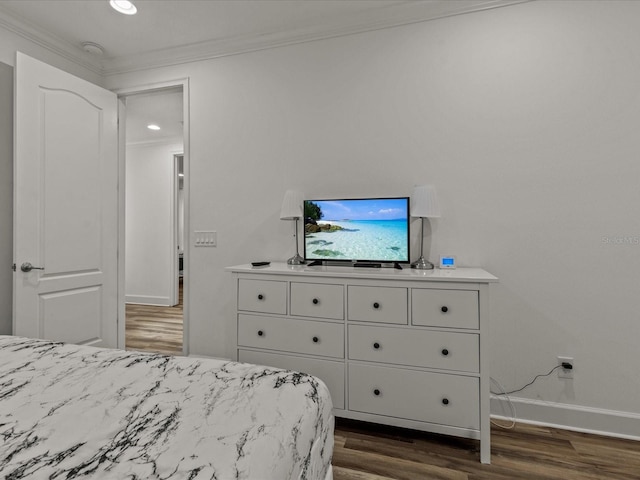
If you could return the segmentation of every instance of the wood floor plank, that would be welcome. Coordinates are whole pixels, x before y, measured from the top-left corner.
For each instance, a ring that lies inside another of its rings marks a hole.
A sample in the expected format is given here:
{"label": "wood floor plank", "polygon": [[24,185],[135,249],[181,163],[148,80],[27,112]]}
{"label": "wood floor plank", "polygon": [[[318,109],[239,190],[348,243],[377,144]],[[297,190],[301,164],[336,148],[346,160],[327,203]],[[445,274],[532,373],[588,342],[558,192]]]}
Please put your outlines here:
{"label": "wood floor plank", "polygon": [[[400,458],[379,454],[345,448],[343,449],[334,449],[334,462],[337,465],[367,473],[390,478],[396,480],[412,480],[425,478],[436,480],[468,480],[468,475],[464,472],[448,469],[425,463],[408,461]],[[334,477],[334,480],[341,480],[339,479]]]}
{"label": "wood floor plank", "polygon": [[333,468],[334,476],[334,480],[394,480],[390,477],[378,475],[351,469],[334,465]]}
{"label": "wood floor plank", "polygon": [[126,316],[125,341],[126,349],[133,350],[147,351],[165,354],[180,355],[183,351],[183,287],[181,281],[179,287],[179,304],[171,307],[134,304],[126,304],[125,310]]}
{"label": "wood floor plank", "polygon": [[[585,434],[530,425],[519,424],[512,430],[505,430],[498,427],[492,427],[492,465],[484,465],[479,462],[479,443],[475,441],[341,419],[336,420],[336,433],[341,441],[335,446],[334,465],[346,468],[345,477],[340,470],[333,480],[351,480],[354,471],[395,479],[413,478],[418,479],[440,479],[443,471],[456,471],[465,475],[470,480],[640,480],[640,471],[635,463],[640,460],[640,442],[591,435],[587,435],[587,444],[574,448],[573,441],[580,443]],[[427,476],[416,476],[420,470],[414,467],[407,473],[403,462],[421,463],[443,469],[423,474]],[[609,455],[617,455],[620,460],[614,467]],[[615,453],[605,448],[612,439]],[[389,464],[381,467],[380,458],[388,458]]]}
{"label": "wood floor plank", "polygon": [[602,443],[596,444],[579,440],[571,442],[583,462],[598,468],[598,470],[611,476],[609,478],[624,478],[624,476],[630,469],[634,469],[638,474],[638,478],[640,478],[640,441],[635,449],[623,448],[616,446],[603,445]]}

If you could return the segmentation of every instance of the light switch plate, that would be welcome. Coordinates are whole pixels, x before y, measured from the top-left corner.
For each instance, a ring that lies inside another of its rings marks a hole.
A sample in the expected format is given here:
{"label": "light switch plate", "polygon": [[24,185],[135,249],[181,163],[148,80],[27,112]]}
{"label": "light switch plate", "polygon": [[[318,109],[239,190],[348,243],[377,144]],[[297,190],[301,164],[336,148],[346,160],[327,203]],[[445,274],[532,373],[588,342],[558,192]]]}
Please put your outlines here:
{"label": "light switch plate", "polygon": [[217,247],[217,231],[194,231],[194,246],[199,247]]}

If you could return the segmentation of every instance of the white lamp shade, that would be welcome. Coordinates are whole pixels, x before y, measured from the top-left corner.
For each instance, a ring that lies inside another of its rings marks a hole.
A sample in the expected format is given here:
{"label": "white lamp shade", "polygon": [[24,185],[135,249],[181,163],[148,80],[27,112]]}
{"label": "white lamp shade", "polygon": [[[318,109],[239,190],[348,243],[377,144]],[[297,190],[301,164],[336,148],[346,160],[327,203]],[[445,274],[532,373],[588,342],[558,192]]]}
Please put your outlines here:
{"label": "white lamp shade", "polygon": [[411,200],[411,216],[415,217],[432,218],[438,218],[441,216],[440,207],[436,192],[434,187],[430,185],[415,186]]}
{"label": "white lamp shade", "polygon": [[303,194],[300,192],[292,190],[287,190],[284,197],[281,209],[280,219],[285,220],[291,220],[303,217]]}

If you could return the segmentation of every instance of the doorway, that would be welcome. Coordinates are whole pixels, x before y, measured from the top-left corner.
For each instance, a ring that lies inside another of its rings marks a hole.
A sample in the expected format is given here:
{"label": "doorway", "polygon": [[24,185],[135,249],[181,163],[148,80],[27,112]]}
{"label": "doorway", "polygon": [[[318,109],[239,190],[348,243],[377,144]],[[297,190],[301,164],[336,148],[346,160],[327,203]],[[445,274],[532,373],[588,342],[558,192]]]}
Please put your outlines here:
{"label": "doorway", "polygon": [[124,192],[124,242],[125,246],[124,265],[124,314],[125,320],[124,345],[126,349],[141,350],[169,354],[187,354],[185,301],[187,252],[183,241],[187,216],[185,169],[187,158],[185,110],[185,94],[183,84],[120,94],[125,105]]}

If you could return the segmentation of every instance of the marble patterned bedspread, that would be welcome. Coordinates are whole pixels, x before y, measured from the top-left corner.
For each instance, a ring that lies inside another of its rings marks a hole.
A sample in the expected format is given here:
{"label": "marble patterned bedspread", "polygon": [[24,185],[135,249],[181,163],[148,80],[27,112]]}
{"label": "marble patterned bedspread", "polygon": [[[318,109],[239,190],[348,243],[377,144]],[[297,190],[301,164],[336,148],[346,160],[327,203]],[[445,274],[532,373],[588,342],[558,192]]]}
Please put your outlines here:
{"label": "marble patterned bedspread", "polygon": [[333,448],[333,421],[331,400],[326,386],[313,376],[255,365],[87,347],[0,335],[0,478],[7,479],[180,479],[243,479],[256,480],[325,479],[328,475]]}

